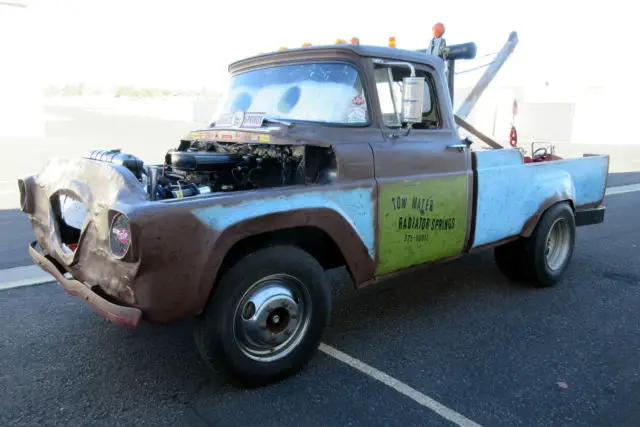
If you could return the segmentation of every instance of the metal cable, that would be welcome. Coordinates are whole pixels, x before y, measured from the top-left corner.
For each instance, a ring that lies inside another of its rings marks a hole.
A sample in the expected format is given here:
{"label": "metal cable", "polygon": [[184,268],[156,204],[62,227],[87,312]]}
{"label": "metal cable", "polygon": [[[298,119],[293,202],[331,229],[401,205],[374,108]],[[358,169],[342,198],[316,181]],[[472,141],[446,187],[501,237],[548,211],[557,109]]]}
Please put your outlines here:
{"label": "metal cable", "polygon": [[488,63],[480,66],[465,70],[460,71],[455,73],[456,75],[461,74],[462,74],[478,70],[489,66],[494,62],[492,61]]}

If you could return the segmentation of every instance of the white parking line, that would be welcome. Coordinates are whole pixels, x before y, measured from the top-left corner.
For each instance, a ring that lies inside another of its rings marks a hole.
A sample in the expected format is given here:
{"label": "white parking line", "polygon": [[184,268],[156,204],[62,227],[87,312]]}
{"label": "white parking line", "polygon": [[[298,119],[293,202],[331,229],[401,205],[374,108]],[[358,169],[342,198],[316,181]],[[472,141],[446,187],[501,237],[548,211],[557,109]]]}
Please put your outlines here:
{"label": "white parking line", "polygon": [[608,195],[625,194],[625,193],[636,192],[640,191],[640,184],[630,184],[632,185],[627,185],[611,187],[607,188],[606,193],[604,194]]}
{"label": "white parking line", "polygon": [[18,267],[0,270],[0,291],[20,287],[37,285],[55,281],[52,276],[43,271],[42,269],[37,266],[24,266],[22,267]]}
{"label": "white parking line", "polygon": [[480,425],[418,391],[396,379],[378,370],[367,364],[344,353],[328,345],[321,343],[319,349],[328,355],[354,368],[368,376],[394,389],[400,393],[410,398],[419,404],[435,412],[444,418],[462,427],[480,427]]}

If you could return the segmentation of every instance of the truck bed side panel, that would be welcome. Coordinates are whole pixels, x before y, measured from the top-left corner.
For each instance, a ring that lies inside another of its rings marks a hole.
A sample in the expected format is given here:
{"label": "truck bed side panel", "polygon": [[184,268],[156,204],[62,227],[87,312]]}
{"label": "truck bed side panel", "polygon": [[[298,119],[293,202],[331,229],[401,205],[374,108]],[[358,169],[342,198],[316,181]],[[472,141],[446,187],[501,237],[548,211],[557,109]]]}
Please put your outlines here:
{"label": "truck bed side panel", "polygon": [[472,249],[518,235],[528,235],[537,221],[538,216],[551,205],[561,200],[570,200],[576,209],[599,206],[604,198],[609,158],[605,155],[536,163],[524,164],[520,152],[514,149],[475,152],[477,163],[477,208],[475,234]]}

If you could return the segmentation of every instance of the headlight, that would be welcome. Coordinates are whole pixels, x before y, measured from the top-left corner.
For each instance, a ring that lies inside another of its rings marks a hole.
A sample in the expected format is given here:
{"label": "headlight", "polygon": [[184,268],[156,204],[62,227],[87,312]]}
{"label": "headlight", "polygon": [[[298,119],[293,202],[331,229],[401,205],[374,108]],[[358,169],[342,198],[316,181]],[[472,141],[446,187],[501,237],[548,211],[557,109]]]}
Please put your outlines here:
{"label": "headlight", "polygon": [[20,199],[20,208],[22,212],[29,214],[33,214],[35,210],[34,207],[34,202],[32,196],[30,192],[34,182],[33,176],[29,176],[29,177],[18,179],[18,184]]}
{"label": "headlight", "polygon": [[109,236],[109,246],[113,255],[118,258],[123,258],[127,253],[129,249],[131,240],[131,231],[128,217],[125,215],[120,213],[116,213],[112,221]]}

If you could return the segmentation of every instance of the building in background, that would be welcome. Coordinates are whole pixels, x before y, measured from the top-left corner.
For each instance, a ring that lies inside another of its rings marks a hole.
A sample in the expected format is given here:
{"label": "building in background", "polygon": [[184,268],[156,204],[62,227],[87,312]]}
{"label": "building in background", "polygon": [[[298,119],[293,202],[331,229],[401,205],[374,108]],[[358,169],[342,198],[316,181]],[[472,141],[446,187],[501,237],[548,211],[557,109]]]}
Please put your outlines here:
{"label": "building in background", "polygon": [[[542,83],[538,86],[502,87],[489,87],[483,95],[469,117],[469,121],[482,132],[503,143],[508,143],[513,116],[512,112],[514,99],[517,101],[517,114],[515,122],[521,147],[528,149],[533,141],[560,143],[595,144],[638,144],[638,141],[628,135],[624,124],[631,120],[632,111],[624,107],[632,102],[623,91],[614,86],[580,87],[555,86],[551,84]],[[454,96],[455,108],[462,102],[469,92],[471,88],[458,88]]]}

